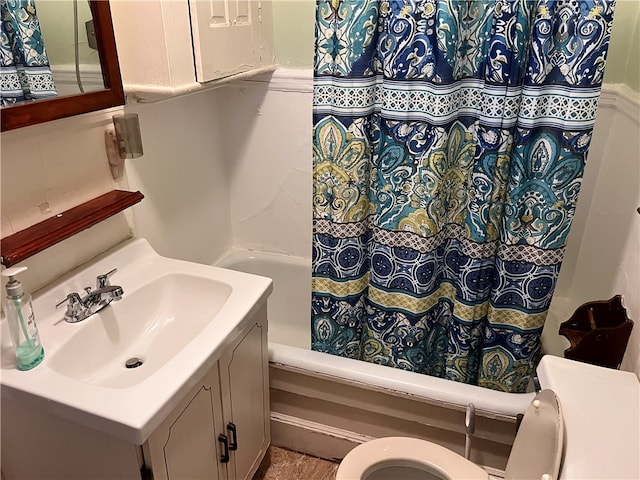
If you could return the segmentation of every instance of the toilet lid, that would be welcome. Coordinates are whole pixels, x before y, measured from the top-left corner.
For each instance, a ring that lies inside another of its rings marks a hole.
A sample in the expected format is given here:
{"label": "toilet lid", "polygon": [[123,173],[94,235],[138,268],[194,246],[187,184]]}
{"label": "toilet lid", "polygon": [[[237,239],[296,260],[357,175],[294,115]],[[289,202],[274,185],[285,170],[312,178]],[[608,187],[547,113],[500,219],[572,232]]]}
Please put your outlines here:
{"label": "toilet lid", "polygon": [[366,442],[356,447],[348,453],[340,464],[336,476],[336,480],[347,480],[366,479],[368,475],[380,469],[394,466],[414,468],[432,473],[436,478],[449,479],[488,479],[489,477],[486,471],[463,457],[441,446],[428,441],[406,437],[385,437]]}
{"label": "toilet lid", "polygon": [[547,389],[538,393],[526,411],[514,442],[505,471],[505,479],[557,479],[561,463],[564,435],[564,425],[561,406],[559,400],[553,391]]}

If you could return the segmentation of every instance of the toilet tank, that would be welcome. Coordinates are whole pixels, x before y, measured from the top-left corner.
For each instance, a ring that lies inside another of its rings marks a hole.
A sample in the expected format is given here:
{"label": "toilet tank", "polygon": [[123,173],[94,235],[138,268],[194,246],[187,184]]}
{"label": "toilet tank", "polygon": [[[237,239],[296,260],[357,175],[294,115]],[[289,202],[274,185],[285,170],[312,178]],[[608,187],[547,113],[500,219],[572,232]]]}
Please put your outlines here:
{"label": "toilet tank", "polygon": [[596,366],[546,354],[542,359],[537,369],[540,387],[554,391],[560,400],[563,413],[565,429],[563,461],[560,472],[560,479],[640,479],[640,382],[634,373]]}

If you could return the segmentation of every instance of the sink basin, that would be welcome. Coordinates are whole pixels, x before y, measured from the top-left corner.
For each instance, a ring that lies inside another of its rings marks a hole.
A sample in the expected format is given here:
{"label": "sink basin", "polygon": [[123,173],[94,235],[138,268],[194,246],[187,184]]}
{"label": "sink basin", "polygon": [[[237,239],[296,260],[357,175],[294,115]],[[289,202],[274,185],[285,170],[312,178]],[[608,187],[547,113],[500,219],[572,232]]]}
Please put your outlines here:
{"label": "sink basin", "polygon": [[[143,238],[133,238],[61,278],[33,295],[33,303],[45,356],[41,364],[28,371],[17,371],[6,320],[2,319],[0,340],[2,347],[0,380],[2,397],[33,407],[141,446],[169,412],[176,407],[184,392],[192,387],[220,358],[223,353],[256,318],[257,311],[264,316],[267,299],[272,289],[271,279],[217,267],[162,257]],[[111,284],[122,286],[124,294],[121,300],[110,304],[99,312],[77,323],[64,322],[64,310],[54,307],[69,294],[95,284],[97,276],[115,268],[117,272],[111,278]],[[141,360],[134,368],[126,368],[127,361],[134,358]]]}
{"label": "sink basin", "polygon": [[[86,320],[86,326],[77,332],[51,356],[50,367],[63,375],[94,384],[118,388],[127,387],[138,383],[163,365],[197,336],[222,307],[231,294],[230,285],[208,278],[172,273],[153,280],[133,292],[126,291],[121,301],[112,303]],[[126,368],[126,361],[139,358],[139,367]]]}

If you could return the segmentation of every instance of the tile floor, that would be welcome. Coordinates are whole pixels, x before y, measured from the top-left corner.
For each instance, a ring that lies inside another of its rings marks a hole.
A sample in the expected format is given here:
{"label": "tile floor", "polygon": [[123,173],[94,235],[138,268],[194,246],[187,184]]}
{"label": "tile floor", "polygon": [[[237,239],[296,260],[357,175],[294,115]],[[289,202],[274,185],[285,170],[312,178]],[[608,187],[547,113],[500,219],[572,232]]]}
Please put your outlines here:
{"label": "tile floor", "polygon": [[333,480],[339,464],[333,462],[288,450],[277,447],[271,446],[258,470],[252,480]]}
{"label": "tile floor", "polygon": [[[333,462],[296,452],[277,447],[270,446],[264,459],[257,471],[252,480],[335,480],[335,475],[338,468],[338,463]],[[489,480],[504,480],[504,477],[494,474],[489,474]]]}

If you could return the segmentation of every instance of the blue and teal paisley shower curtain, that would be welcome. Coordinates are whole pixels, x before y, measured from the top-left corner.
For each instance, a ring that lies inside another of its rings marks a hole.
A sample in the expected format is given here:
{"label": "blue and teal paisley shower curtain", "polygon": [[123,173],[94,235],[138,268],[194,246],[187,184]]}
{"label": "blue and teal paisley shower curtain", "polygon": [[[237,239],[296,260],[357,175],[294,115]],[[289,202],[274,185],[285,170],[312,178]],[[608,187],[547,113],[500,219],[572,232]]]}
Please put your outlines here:
{"label": "blue and teal paisley shower curtain", "polygon": [[36,11],[34,0],[0,0],[0,105],[6,106],[25,101],[55,96],[56,92],[48,60]]}
{"label": "blue and teal paisley shower curtain", "polygon": [[312,349],[510,392],[525,391],[540,348],[540,335],[555,285],[576,204],[594,122],[612,22],[613,0],[466,0],[317,0],[313,122],[314,184]]}

